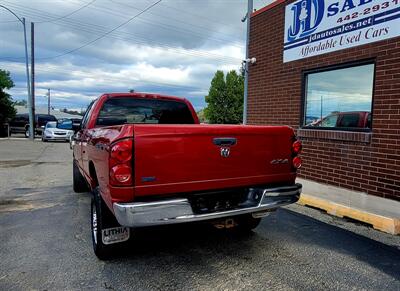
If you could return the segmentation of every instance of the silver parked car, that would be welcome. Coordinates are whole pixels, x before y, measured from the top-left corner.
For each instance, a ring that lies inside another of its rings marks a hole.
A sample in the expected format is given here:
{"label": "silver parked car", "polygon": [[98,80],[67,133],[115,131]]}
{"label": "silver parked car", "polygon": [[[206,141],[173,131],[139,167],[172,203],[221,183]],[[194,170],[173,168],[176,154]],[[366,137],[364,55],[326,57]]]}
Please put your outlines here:
{"label": "silver parked car", "polygon": [[47,123],[43,131],[42,137],[42,141],[45,142],[51,140],[61,140],[69,142],[71,137],[74,133],[74,131],[70,129],[65,129],[58,127],[58,123],[56,122],[47,122]]}

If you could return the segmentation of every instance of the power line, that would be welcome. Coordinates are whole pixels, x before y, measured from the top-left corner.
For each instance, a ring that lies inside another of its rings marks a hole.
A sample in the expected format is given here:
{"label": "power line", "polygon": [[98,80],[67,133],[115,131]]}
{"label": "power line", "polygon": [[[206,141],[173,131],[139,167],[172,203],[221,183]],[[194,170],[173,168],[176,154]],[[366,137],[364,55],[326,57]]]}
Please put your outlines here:
{"label": "power line", "polygon": [[[240,58],[226,56],[218,54],[195,50],[188,50],[181,48],[174,47],[157,41],[141,38],[131,33],[121,31],[123,32],[115,32],[110,35],[107,35],[107,37],[111,37],[115,39],[122,40],[132,40],[140,44],[146,45],[153,44],[160,48],[165,48],[171,53],[175,53],[187,55],[192,56],[197,56],[211,58],[215,61],[228,63],[237,62],[241,60]],[[67,19],[63,19],[60,21],[65,23],[57,23],[58,25],[72,27],[72,28],[81,32],[83,31],[87,32],[91,34],[99,34],[103,35],[103,31],[108,28],[103,26],[77,21],[71,21]],[[25,14],[35,17],[40,16],[38,17],[44,18],[42,17],[55,18],[53,17],[48,17],[44,11],[36,9],[24,7],[25,8],[20,8],[21,6],[10,3],[11,6],[15,7],[16,10],[21,11]],[[2,60],[17,60],[17,57],[3,57]],[[27,12],[25,11],[38,11],[38,13],[34,12]]]}
{"label": "power line", "polygon": [[11,23],[20,22],[17,20],[11,20],[7,21],[0,21],[0,23]]}
{"label": "power line", "polygon": [[37,21],[34,23],[38,24],[45,23],[49,23],[61,20],[62,19],[66,18],[76,13],[89,6],[98,0],[92,0],[92,1],[87,3],[79,8],[63,16],[46,21]]}
{"label": "power line", "polygon": [[[157,22],[153,20],[147,20],[141,17],[138,21],[155,26],[157,26],[167,30],[173,30],[178,32],[202,37],[206,37],[211,40],[217,41],[223,43],[230,42],[234,46],[239,48],[243,48],[243,44],[238,41],[233,41],[233,39],[221,38],[214,37],[209,35],[202,32],[192,30],[179,26]],[[97,5],[92,7],[92,9],[105,13],[122,17],[126,16],[126,13],[121,13],[120,11],[109,8],[111,7],[106,7]],[[229,37],[234,37],[233,35],[229,35],[213,30],[204,27],[193,25],[193,24],[178,20],[173,18],[169,18],[160,14],[150,13],[153,15],[164,18],[179,22],[187,26],[193,26],[205,30],[213,32],[217,34],[225,35]],[[26,6],[25,8],[32,10],[41,11],[40,15],[34,15],[43,18],[45,12],[40,10],[31,8]],[[53,21],[54,16],[51,16],[49,20],[42,21],[35,23],[50,22],[56,22],[55,20]],[[141,9],[124,3],[120,3],[119,4],[139,10]],[[9,3],[9,5],[17,5],[19,4]],[[63,17],[55,17],[56,19],[58,18],[62,19]],[[113,3],[118,3],[117,1]]]}
{"label": "power line", "polygon": [[[239,48],[240,47],[244,47],[242,43],[238,41],[233,41],[232,37],[233,38],[237,38],[237,35],[233,35],[224,33],[222,33],[219,31],[213,30],[206,27],[197,25],[174,18],[165,16],[165,15],[152,12],[148,13],[155,16],[159,17],[157,18],[162,18],[174,21],[175,22],[180,23],[186,26],[189,26],[200,29],[204,31],[205,30],[208,35],[211,31],[217,34],[224,35],[229,37],[232,39],[219,38],[209,37],[209,39],[213,39],[219,41],[224,41],[222,42],[230,41],[233,43],[237,43]],[[204,35],[204,34],[198,31],[191,30],[180,26],[179,27],[168,24],[162,23],[158,24],[163,27],[170,28],[176,30],[177,27],[180,30],[185,31],[192,34],[200,35]],[[121,6],[129,7],[134,9],[139,10],[139,8],[125,3],[121,3],[113,0],[108,0],[111,2],[117,4]],[[148,21],[143,19],[141,20],[147,23],[154,24],[154,20]],[[97,5],[97,7],[103,7],[98,5]]]}
{"label": "power line", "polygon": [[[149,13],[156,16],[179,22],[185,25],[185,27],[162,23],[158,23],[152,20],[150,21],[143,18],[139,18],[138,21],[148,24],[152,26],[156,26],[160,27],[169,31],[173,30],[178,32],[197,36],[204,37],[211,40],[220,42],[225,44],[229,43],[233,46],[240,48],[243,48],[243,44],[238,41],[233,41],[233,39],[219,38],[205,34],[201,32],[188,29],[187,26],[193,26],[191,23],[189,23],[175,19],[169,18],[159,14]],[[122,13],[118,10],[115,10],[110,8],[97,5],[95,7],[93,4],[92,9],[105,13],[118,16],[118,17],[122,17],[126,16],[126,13]],[[43,16],[48,17],[44,14],[50,15],[44,11],[39,10],[31,8],[25,7],[27,9],[31,10],[40,11],[39,17],[43,18]],[[204,27],[194,26],[202,29],[207,29],[208,32],[212,31],[218,34],[223,34],[209,29]],[[121,3],[119,4],[122,5],[133,8],[137,10],[141,10],[138,8],[127,4]],[[45,22],[51,22],[51,18],[55,18],[51,15],[50,20],[42,21]],[[12,3],[8,4],[11,5],[19,5]],[[85,25],[91,25],[90,23]],[[118,3],[117,1],[113,3]],[[18,7],[23,7],[22,5]]]}
{"label": "power line", "polygon": [[42,59],[49,59],[56,58],[72,53],[92,44],[103,38],[111,33],[116,30],[127,24],[136,18],[152,8],[162,1],[163,0],[158,0],[138,13],[127,20],[123,22],[119,25],[110,30],[98,37],[93,40],[88,42],[83,45],[55,56],[49,57],[39,58]]}
{"label": "power line", "polygon": [[[143,18],[139,18],[138,21],[148,24],[152,26],[156,26],[166,30],[171,32],[171,30],[175,31],[189,35],[193,35],[203,37],[206,35],[200,32],[191,30],[185,27],[179,26],[179,27],[169,24],[162,23],[151,20],[147,20]],[[92,9],[105,13],[113,15],[120,17],[125,17],[127,12],[123,12],[107,7],[102,6],[98,5],[92,7]],[[223,43],[230,42],[234,46],[239,48],[243,48],[243,44],[237,41],[230,40],[213,37],[206,33],[207,39],[209,39]],[[137,10],[141,9],[130,5],[124,4],[119,4],[122,5],[133,8]],[[152,14],[161,17],[165,17],[158,14]],[[186,26],[191,24],[183,22]],[[180,21],[174,19],[174,21]],[[118,3],[117,1],[113,3]]]}
{"label": "power line", "polygon": [[[217,19],[213,19],[205,16],[203,15],[196,14],[190,11],[185,10],[170,6],[169,6],[164,3],[160,3],[160,6],[164,6],[165,8],[170,9],[176,11],[180,11],[186,14],[190,15],[207,20],[210,22],[215,23],[217,23],[223,26],[231,28],[233,27],[237,27],[239,29],[243,28],[241,27],[243,26],[229,24],[225,22],[218,21]],[[17,22],[13,20],[9,20],[11,21],[0,21],[0,23]],[[119,4],[124,5],[128,5],[124,3],[119,3]],[[196,27],[200,27],[202,26],[198,26]],[[116,2],[114,3],[118,3],[119,2]]]}
{"label": "power line", "polygon": [[[190,15],[210,21],[214,23],[218,23],[224,26],[228,27],[232,27],[232,25],[230,24],[224,23],[219,21],[215,19],[209,18],[203,15],[196,14],[190,11],[189,11],[175,7],[169,6],[164,3],[162,3],[159,5],[175,11],[179,11],[186,14]],[[235,26],[239,28],[241,26],[236,25]]]}
{"label": "power line", "polygon": [[[140,87],[140,84],[145,84],[154,85],[162,87],[167,87],[185,89],[199,90],[203,90],[205,89],[200,87],[194,86],[187,86],[183,85],[152,81],[146,80],[134,79],[130,80],[128,79],[124,81],[138,82]],[[71,70],[64,70],[54,65],[44,64],[46,65],[37,65],[35,69],[35,71],[45,73],[57,73],[61,74],[70,75],[71,74]],[[103,76],[99,76],[102,78],[118,82],[122,82],[120,77],[115,77],[107,75]],[[82,75],[91,78],[90,73],[86,72],[82,72]],[[40,78],[39,74],[37,77]],[[21,64],[23,63],[19,63],[17,64]],[[40,86],[37,88],[41,88]],[[47,85],[46,88],[48,87]]]}
{"label": "power line", "polygon": [[[159,49],[163,48],[169,53],[183,55],[199,57],[206,59],[211,59],[215,63],[231,64],[234,62],[239,63],[240,59],[232,57],[227,57],[222,55],[211,53],[204,52],[196,50],[188,50],[181,48],[174,47],[166,45],[164,45],[154,42],[143,41],[139,41],[136,39],[125,37],[109,36],[110,38],[118,40],[133,40],[140,45],[146,46],[153,43],[157,47],[149,47],[155,49]],[[0,60],[9,61],[17,61],[21,59],[21,57],[2,57]],[[83,31],[83,28],[75,28],[75,30]],[[92,32],[85,30],[87,32],[92,33]],[[96,58],[103,59],[97,56]]]}
{"label": "power line", "polygon": [[[93,1],[89,2],[75,10],[74,10],[67,14],[63,16],[54,18],[54,19],[43,21],[35,21],[36,24],[47,23],[48,23],[60,20],[68,17],[76,13],[97,1],[98,0],[91,0]],[[17,20],[12,20],[8,21],[0,21],[0,23],[8,23],[17,22]]]}

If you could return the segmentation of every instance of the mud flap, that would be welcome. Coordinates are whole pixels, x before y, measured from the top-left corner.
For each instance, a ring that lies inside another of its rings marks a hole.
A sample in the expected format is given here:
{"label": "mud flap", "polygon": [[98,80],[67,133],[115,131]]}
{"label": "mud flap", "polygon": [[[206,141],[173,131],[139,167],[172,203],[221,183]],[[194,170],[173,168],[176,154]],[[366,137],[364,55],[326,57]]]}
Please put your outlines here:
{"label": "mud flap", "polygon": [[104,229],[102,231],[102,241],[104,245],[108,245],[118,243],[124,242],[130,239],[130,228],[121,226],[120,227],[116,227]]}

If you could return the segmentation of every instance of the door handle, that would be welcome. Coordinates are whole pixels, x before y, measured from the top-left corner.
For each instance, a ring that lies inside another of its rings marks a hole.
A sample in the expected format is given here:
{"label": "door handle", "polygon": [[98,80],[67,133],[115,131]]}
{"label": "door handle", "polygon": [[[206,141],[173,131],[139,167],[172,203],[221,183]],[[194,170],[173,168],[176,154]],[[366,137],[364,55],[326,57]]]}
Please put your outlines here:
{"label": "door handle", "polygon": [[220,146],[232,146],[236,144],[237,143],[237,139],[236,138],[226,137],[222,137],[220,138],[214,138],[213,141],[214,144]]}

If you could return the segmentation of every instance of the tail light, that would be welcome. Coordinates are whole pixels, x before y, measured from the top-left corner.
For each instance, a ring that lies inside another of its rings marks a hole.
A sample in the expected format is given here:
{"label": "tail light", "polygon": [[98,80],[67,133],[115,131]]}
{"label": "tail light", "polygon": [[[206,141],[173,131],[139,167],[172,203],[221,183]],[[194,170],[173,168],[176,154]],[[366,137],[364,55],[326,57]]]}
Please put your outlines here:
{"label": "tail light", "polygon": [[300,141],[296,140],[293,144],[292,147],[293,153],[296,154],[296,155],[301,153],[302,147],[302,143]]}
{"label": "tail light", "polygon": [[301,168],[302,164],[302,159],[299,157],[294,157],[293,160],[293,166],[297,169]]}
{"label": "tail light", "polygon": [[112,145],[110,149],[109,163],[110,175],[110,183],[115,186],[127,186],[132,185],[133,177],[132,165],[133,151],[133,143],[131,139],[127,139],[116,142]]}
{"label": "tail light", "polygon": [[302,148],[302,144],[300,141],[296,140],[295,140],[292,145],[292,155],[293,157],[292,164],[295,169],[297,169],[301,168],[302,164],[302,159],[299,157],[298,156],[301,152]]}

